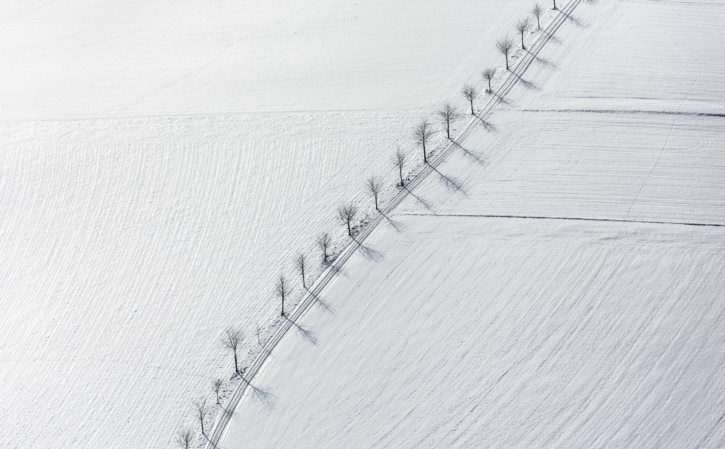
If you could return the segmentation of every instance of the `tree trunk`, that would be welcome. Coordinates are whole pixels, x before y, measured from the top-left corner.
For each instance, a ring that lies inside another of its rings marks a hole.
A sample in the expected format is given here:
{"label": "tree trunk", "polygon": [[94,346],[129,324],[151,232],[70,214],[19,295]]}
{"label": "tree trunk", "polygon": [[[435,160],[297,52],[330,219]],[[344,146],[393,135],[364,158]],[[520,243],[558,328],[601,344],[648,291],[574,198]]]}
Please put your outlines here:
{"label": "tree trunk", "polygon": [[347,220],[347,227],[349,236],[352,237],[351,229],[350,220]]}
{"label": "tree trunk", "polygon": [[281,299],[281,316],[285,316],[284,303],[284,296],[282,296]]}
{"label": "tree trunk", "polygon": [[402,173],[402,166],[400,167],[399,168],[400,186],[403,187],[404,185],[404,183]]}
{"label": "tree trunk", "polygon": [[446,124],[447,128],[446,129],[447,133],[447,137],[450,141],[450,121],[447,121]]}
{"label": "tree trunk", "polygon": [[491,85],[491,80],[489,77],[488,82],[488,89],[489,93],[492,92]]}
{"label": "tree trunk", "polygon": [[526,49],[524,41],[524,32],[521,32],[521,39],[522,49]]}
{"label": "tree trunk", "polygon": [[378,202],[378,198],[376,194],[374,197],[375,205],[376,212],[377,211],[379,211]]}
{"label": "tree trunk", "polygon": [[471,99],[470,102],[471,114],[474,115],[475,115],[473,104],[473,99]]}
{"label": "tree trunk", "polygon": [[238,365],[238,361],[236,349],[234,349],[234,355],[235,373],[239,374]]}

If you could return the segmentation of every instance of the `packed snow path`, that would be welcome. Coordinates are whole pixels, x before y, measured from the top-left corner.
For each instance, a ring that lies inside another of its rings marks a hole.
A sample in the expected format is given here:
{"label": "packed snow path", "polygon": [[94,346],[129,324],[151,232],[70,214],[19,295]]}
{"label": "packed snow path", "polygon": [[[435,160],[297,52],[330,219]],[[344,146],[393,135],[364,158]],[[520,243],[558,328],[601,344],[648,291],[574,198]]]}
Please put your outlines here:
{"label": "packed snow path", "polygon": [[725,82],[725,61],[718,50],[725,42],[717,31],[725,19],[725,8],[716,3],[616,2],[580,6],[556,37],[559,44],[539,54],[540,65],[527,72],[490,121],[458,143],[458,147],[365,242],[319,299],[275,351],[234,413],[219,448],[248,447],[416,447],[558,447],[717,448],[725,446],[725,196],[725,92],[716,88]]}

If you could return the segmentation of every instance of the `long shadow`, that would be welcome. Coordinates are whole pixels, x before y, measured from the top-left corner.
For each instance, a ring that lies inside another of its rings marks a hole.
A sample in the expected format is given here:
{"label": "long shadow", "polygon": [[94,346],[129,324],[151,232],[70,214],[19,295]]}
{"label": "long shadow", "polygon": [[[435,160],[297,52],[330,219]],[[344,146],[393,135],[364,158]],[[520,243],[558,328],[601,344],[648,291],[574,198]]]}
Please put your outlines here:
{"label": "long shadow", "polygon": [[408,194],[412,196],[416,201],[416,202],[420,204],[428,210],[432,210],[430,203],[425,200],[422,198],[416,195],[406,186],[402,186],[402,188],[408,192]]}
{"label": "long shadow", "polygon": [[552,42],[558,45],[561,45],[561,40],[553,34],[552,34],[546,30],[542,30],[542,33],[546,36],[547,40],[547,43]]}
{"label": "long shadow", "polygon": [[531,90],[536,91],[540,91],[540,88],[534,83],[530,81],[526,80],[516,73],[515,72],[511,72],[525,88]]}
{"label": "long shadow", "polygon": [[400,233],[406,230],[407,230],[407,226],[399,222],[394,220],[384,213],[380,212],[383,217],[385,218],[388,223],[396,232]]}
{"label": "long shadow", "polygon": [[276,396],[266,389],[261,388],[256,386],[246,379],[244,376],[240,375],[241,380],[250,388],[252,392],[252,396],[264,404],[267,408],[271,410],[274,406],[276,400]]}
{"label": "long shadow", "polygon": [[321,305],[325,310],[335,316],[335,312],[333,308],[325,301],[317,295],[313,291],[306,288],[309,294],[313,297],[315,302]]}
{"label": "long shadow", "polygon": [[584,25],[580,20],[572,16],[566,12],[562,10],[560,10],[560,14],[564,15],[566,18],[578,27],[583,28],[587,28],[588,26],[589,25]]}
{"label": "long shadow", "polygon": [[314,333],[305,327],[299,324],[285,315],[284,318],[292,324],[304,339],[308,341],[313,345],[317,345],[318,341]]}
{"label": "long shadow", "polygon": [[373,261],[378,262],[384,259],[384,255],[380,252],[368,246],[354,238],[353,237],[353,241],[358,245],[358,248],[365,258]]}
{"label": "long shadow", "polygon": [[435,167],[431,165],[431,169],[437,173],[447,188],[466,195],[466,191],[463,187],[462,183],[454,178],[444,174]]}
{"label": "long shadow", "polygon": [[527,49],[526,52],[533,57],[534,61],[539,65],[548,68],[557,68],[557,65],[550,60],[541,57]]}
{"label": "long shadow", "polygon": [[510,105],[511,103],[509,100],[502,96],[497,93],[493,93],[493,94],[497,99],[498,102],[505,105]]}
{"label": "long shadow", "polygon": [[479,155],[473,152],[462,146],[459,142],[454,140],[453,142],[452,140],[453,145],[459,148],[463,151],[466,156],[472,159],[477,163],[482,165],[486,164],[485,163]]}
{"label": "long shadow", "polygon": [[331,259],[331,260],[326,263],[322,262],[322,266],[326,268],[329,268],[333,274],[333,275],[347,277],[347,275],[343,269],[341,267],[334,263],[336,259],[332,258]]}
{"label": "long shadow", "polygon": [[497,128],[495,125],[488,121],[477,115],[475,117],[479,120],[484,128],[485,129],[489,132],[493,132],[493,133],[497,132]]}

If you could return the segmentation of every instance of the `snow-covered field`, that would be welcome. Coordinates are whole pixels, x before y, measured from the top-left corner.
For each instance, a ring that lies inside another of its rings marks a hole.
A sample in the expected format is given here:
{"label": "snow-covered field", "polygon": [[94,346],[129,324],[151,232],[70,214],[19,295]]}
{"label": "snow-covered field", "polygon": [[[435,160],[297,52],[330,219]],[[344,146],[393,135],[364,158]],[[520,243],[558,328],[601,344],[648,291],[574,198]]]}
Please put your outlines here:
{"label": "snow-covered field", "polygon": [[133,1],[117,2],[8,0],[0,3],[0,306],[0,445],[5,448],[168,448],[177,429],[192,422],[191,399],[210,395],[211,379],[230,375],[230,359],[217,340],[226,326],[239,326],[247,335],[244,351],[254,347],[254,327],[261,325],[266,336],[278,311],[272,285],[281,271],[291,272],[292,258],[299,250],[312,254],[316,233],[329,229],[340,243],[344,229],[332,219],[336,206],[351,199],[367,205],[362,182],[371,173],[395,176],[388,159],[397,142],[418,157],[411,143],[411,129],[421,116],[457,93],[465,80],[479,81],[481,69],[502,64],[493,43],[530,10],[535,1],[484,0],[382,1]]}
{"label": "snow-covered field", "polygon": [[725,446],[725,212],[725,64],[722,54],[725,5],[715,2],[657,2],[644,0],[581,3],[486,122],[466,135],[446,160],[368,238],[321,297],[277,347],[258,376],[235,411],[219,448],[453,447],[546,448],[720,448]]}

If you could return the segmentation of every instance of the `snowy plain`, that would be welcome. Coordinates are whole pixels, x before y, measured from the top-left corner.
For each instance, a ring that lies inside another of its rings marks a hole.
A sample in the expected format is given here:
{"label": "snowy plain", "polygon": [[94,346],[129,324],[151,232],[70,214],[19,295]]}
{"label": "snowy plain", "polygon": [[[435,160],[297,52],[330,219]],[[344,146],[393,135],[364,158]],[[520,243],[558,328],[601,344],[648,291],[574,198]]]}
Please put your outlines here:
{"label": "snowy plain", "polygon": [[453,151],[365,241],[326,290],[277,347],[253,382],[233,414],[219,448],[456,447],[541,448],[720,448],[725,446],[725,203],[725,60],[722,56],[725,3],[626,1],[581,3],[491,115],[459,141]]}
{"label": "snowy plain", "polygon": [[[411,127],[447,98],[461,103],[458,92],[464,81],[480,81],[480,70],[502,64],[493,44],[530,10],[535,1],[469,0],[413,2],[351,1],[137,1],[117,2],[8,0],[0,3],[0,283],[0,446],[11,448],[169,448],[178,428],[193,425],[191,400],[209,396],[212,379],[230,377],[230,359],[217,340],[227,326],[239,326],[248,335],[244,350],[253,352],[255,327],[268,335],[279,312],[272,285],[281,271],[291,274],[292,259],[299,250],[313,255],[313,239],[320,231],[330,231],[337,242],[343,242],[343,228],[333,219],[336,206],[350,200],[369,205],[361,184],[369,174],[383,174],[390,185],[394,174],[388,158],[398,143],[412,155]],[[296,285],[292,300],[296,302],[302,290]]]}

